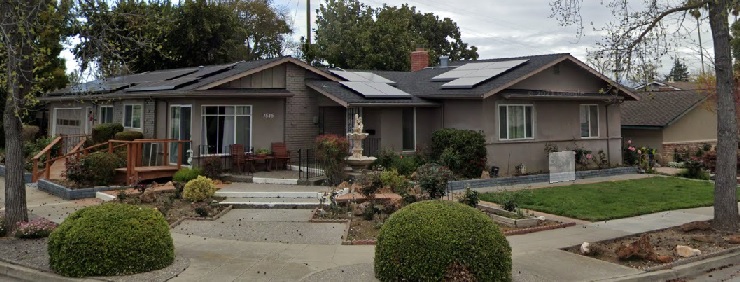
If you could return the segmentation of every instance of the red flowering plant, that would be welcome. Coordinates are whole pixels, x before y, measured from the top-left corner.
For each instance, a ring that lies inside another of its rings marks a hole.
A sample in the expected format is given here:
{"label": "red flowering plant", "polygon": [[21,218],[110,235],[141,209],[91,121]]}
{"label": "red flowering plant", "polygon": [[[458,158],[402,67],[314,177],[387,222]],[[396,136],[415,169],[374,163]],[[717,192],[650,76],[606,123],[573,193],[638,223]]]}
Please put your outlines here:
{"label": "red flowering plant", "polygon": [[331,185],[337,185],[343,181],[344,177],[345,158],[347,157],[349,148],[349,141],[344,137],[330,134],[328,135],[321,135],[316,138],[315,146],[316,148],[316,159],[321,165],[328,180]]}
{"label": "red flowering plant", "polygon": [[47,219],[43,218],[39,218],[26,222],[22,222],[18,223],[17,227],[14,234],[15,237],[23,239],[33,239],[47,237],[50,235],[53,230],[57,228],[58,224]]}
{"label": "red flowering plant", "polygon": [[627,141],[623,149],[623,159],[625,164],[630,165],[634,165],[638,164],[639,160],[639,154],[637,148],[633,145],[631,140],[627,140]]}

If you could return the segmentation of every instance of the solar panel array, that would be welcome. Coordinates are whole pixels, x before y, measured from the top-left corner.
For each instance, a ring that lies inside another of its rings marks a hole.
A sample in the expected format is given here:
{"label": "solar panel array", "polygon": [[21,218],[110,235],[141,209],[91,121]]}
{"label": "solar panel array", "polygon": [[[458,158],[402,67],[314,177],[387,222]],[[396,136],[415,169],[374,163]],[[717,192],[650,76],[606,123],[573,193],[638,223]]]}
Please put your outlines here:
{"label": "solar panel array", "polygon": [[338,70],[329,70],[334,74],[343,78],[348,81],[354,81],[358,82],[362,81],[369,82],[378,82],[392,84],[396,82],[387,79],[379,75],[369,72],[354,72]]}
{"label": "solar panel array", "polygon": [[452,70],[433,77],[431,81],[448,81],[441,86],[443,89],[460,88],[472,88],[481,83],[503,73],[528,61],[529,60],[511,60],[507,61],[473,63],[468,63]]}
{"label": "solar panel array", "polygon": [[162,81],[154,81],[141,83],[129,88],[125,89],[126,92],[147,91],[172,90],[182,85],[190,83],[195,80],[191,78],[179,78],[177,79],[168,80]]}
{"label": "solar panel array", "polygon": [[344,86],[351,89],[367,98],[411,98],[411,95],[401,90],[390,85],[395,82],[373,73],[367,72],[354,72],[338,70],[329,70],[334,74],[348,81],[339,82]]}

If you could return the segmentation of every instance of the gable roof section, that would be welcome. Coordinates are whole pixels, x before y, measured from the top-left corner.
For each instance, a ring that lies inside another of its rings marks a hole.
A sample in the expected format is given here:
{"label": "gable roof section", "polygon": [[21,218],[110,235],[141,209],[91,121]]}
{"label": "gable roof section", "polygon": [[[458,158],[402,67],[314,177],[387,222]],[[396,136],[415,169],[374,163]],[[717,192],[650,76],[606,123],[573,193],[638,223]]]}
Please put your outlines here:
{"label": "gable roof section", "polygon": [[707,99],[706,95],[690,90],[676,90],[674,91],[640,92],[634,93],[641,99],[638,101],[625,101],[621,106],[621,120],[622,126],[649,127],[665,127],[675,122],[688,112],[700,105]]}
{"label": "gable roof section", "polygon": [[335,76],[319,70],[299,60],[289,57],[284,57],[279,59],[267,60],[262,60],[246,62],[244,63],[251,63],[252,65],[233,70],[212,78],[198,83],[193,86],[193,89],[202,90],[206,90],[238,79],[285,63],[292,63],[303,68],[333,81],[339,81]]}
{"label": "gable roof section", "polygon": [[434,102],[411,95],[407,98],[401,99],[383,98],[385,99],[369,99],[345,87],[340,83],[332,81],[327,81],[311,80],[306,82],[308,87],[315,90],[330,99],[345,107],[354,106],[407,106],[430,107],[435,107],[439,105]]}

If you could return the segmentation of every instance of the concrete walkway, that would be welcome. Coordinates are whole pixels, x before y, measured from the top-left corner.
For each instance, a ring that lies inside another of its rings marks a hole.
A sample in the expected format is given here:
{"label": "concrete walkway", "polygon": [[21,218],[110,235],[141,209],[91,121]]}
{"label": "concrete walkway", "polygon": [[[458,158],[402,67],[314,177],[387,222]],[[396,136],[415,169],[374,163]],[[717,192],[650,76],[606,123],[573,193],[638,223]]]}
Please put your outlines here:
{"label": "concrete walkway", "polygon": [[[374,246],[346,246],[338,244],[338,224],[307,223],[307,211],[265,210],[235,210],[216,221],[187,221],[172,231],[177,254],[190,259],[190,267],[171,281],[376,281],[373,274]],[[704,207],[664,212],[631,218],[584,224],[567,228],[507,237],[513,249],[513,281],[587,281],[639,274],[638,270],[577,255],[559,250],[565,247],[673,226],[692,221],[711,219],[712,207]],[[97,202],[91,201],[64,201],[39,191],[34,188],[28,188],[28,204],[34,213],[60,221],[74,210]],[[273,189],[321,191],[327,187],[289,187],[234,184],[224,189],[238,191],[252,191]],[[633,175],[594,179],[582,180],[578,183],[639,178],[646,176]],[[5,187],[1,180],[0,187]]]}

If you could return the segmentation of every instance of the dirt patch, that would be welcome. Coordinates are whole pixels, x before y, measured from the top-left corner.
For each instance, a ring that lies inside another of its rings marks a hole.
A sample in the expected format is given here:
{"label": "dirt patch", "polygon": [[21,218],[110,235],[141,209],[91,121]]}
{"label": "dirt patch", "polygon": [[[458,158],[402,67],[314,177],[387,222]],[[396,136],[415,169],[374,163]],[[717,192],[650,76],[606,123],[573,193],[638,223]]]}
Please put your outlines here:
{"label": "dirt patch", "polygon": [[207,218],[219,214],[228,207],[221,205],[216,202],[226,198],[220,197],[214,197],[203,202],[192,202],[176,197],[175,192],[166,190],[164,191],[148,191],[143,194],[133,195],[127,195],[123,200],[124,203],[154,208],[162,212],[169,225],[172,224],[184,218]]}
{"label": "dirt patch", "polygon": [[382,226],[382,222],[378,220],[369,221],[362,219],[353,219],[350,223],[347,239],[348,241],[365,240],[376,240]]}
{"label": "dirt patch", "polygon": [[[597,253],[590,255],[594,258],[626,266],[643,270],[660,266],[666,263],[647,259],[642,259],[634,257],[629,259],[619,259],[617,251],[621,246],[631,244],[639,240],[642,235],[646,235],[653,250],[655,255],[670,257],[671,262],[675,262],[685,258],[678,255],[676,249],[677,245],[687,246],[701,251],[701,256],[709,255],[733,248],[740,248],[740,244],[732,244],[728,241],[733,236],[738,236],[740,233],[729,233],[717,231],[711,229],[705,230],[696,229],[688,232],[683,231],[680,226],[608,240],[597,242],[590,242],[590,249],[596,249]],[[564,249],[567,251],[581,255],[581,246],[577,245]]]}

